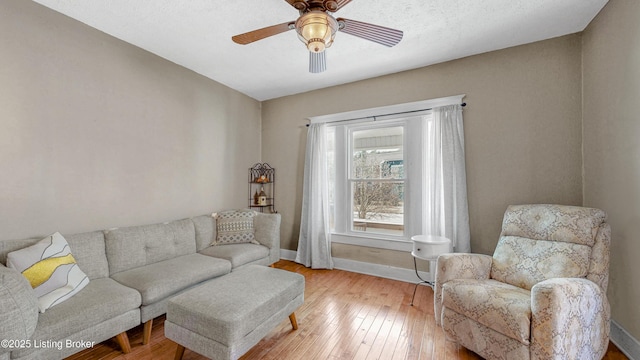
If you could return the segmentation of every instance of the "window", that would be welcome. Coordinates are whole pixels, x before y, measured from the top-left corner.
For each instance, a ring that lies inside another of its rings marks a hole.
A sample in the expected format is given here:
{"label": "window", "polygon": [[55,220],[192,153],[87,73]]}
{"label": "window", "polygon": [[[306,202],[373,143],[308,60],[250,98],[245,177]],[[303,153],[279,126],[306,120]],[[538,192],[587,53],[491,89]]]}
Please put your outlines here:
{"label": "window", "polygon": [[404,190],[405,186],[404,167],[404,148],[403,144],[404,126],[393,125],[377,128],[354,129],[350,131],[349,141],[350,149],[349,165],[350,173],[348,180],[350,184],[350,200],[352,216],[351,229],[353,231],[377,233],[381,234],[404,235]]}
{"label": "window", "polygon": [[428,112],[417,116],[391,118],[387,119],[330,124],[328,147],[329,160],[328,164],[331,220],[330,224],[332,233],[349,237],[365,238],[369,241],[375,240],[408,241],[411,235],[420,233],[421,223],[419,219],[421,211],[421,201],[411,201],[415,196],[419,198],[422,191],[419,179],[422,173],[422,130],[426,119],[430,116]]}
{"label": "window", "polygon": [[430,145],[441,143],[434,135],[440,133],[433,125],[436,116],[433,111],[424,109],[437,108],[438,119],[442,118],[442,110],[445,106],[460,103],[464,95],[316,117],[309,119],[314,123],[326,123],[326,145],[329,205],[331,237],[332,242],[403,251],[410,251],[412,247],[410,240],[411,235],[426,233],[437,227],[434,223],[442,219],[439,210],[443,199],[433,197],[441,196],[442,179],[434,182],[441,174],[441,154]]}

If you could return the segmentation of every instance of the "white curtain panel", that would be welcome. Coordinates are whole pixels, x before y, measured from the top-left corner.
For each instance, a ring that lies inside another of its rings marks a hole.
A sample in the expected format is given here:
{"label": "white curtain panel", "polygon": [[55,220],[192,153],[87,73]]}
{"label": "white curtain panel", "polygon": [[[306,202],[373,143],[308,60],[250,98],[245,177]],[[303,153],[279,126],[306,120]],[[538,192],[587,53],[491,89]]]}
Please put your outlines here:
{"label": "white curtain panel", "polygon": [[329,223],[329,205],[327,173],[327,132],[325,124],[311,124],[308,129],[304,172],[301,223],[297,252],[295,262],[314,269],[333,269],[333,262],[331,256],[331,247]]}
{"label": "white curtain panel", "polygon": [[465,165],[463,121],[462,108],[459,104],[433,108],[433,116],[426,127],[426,167],[427,171],[424,191],[426,195],[425,208],[426,223],[425,228],[427,234],[442,236],[451,239],[455,252],[470,252],[470,240]]}

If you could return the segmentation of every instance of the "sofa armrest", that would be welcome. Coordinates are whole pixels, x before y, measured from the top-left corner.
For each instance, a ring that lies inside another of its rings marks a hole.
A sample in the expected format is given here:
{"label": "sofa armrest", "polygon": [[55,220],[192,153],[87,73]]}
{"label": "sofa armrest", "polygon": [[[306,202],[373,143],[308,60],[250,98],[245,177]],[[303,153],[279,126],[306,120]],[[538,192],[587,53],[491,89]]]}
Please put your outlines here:
{"label": "sofa armrest", "polygon": [[[27,340],[31,338],[37,326],[39,311],[37,299],[30,284],[25,277],[15,270],[6,267],[0,264],[0,314],[2,314],[2,324],[0,327],[0,339],[7,340]],[[11,350],[11,348],[0,347],[0,354]]]}
{"label": "sofa armrest", "polygon": [[434,293],[434,313],[437,326],[441,324],[442,304],[442,285],[450,280],[457,279],[489,279],[492,261],[492,256],[480,254],[458,253],[442,254],[438,257],[435,276]]}
{"label": "sofa armrest", "polygon": [[269,254],[270,262],[274,263],[280,260],[280,234],[281,214],[273,214],[257,213],[254,219],[255,237],[258,242],[270,249]]}
{"label": "sofa armrest", "polygon": [[603,357],[608,348],[610,328],[610,306],[606,295],[600,287],[590,280],[579,278],[555,278],[540,282],[531,289],[532,330],[531,337],[531,359],[563,359],[567,357],[585,359],[599,359]]}

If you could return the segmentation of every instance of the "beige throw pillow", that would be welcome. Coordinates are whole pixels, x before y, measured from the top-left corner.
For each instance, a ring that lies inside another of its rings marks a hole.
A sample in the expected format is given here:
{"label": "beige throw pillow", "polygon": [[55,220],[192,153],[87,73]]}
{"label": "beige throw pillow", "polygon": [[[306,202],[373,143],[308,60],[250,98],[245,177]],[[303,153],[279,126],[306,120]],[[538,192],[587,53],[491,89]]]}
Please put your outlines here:
{"label": "beige throw pillow", "polygon": [[255,233],[253,221],[256,212],[249,210],[230,210],[222,212],[213,215],[216,220],[216,238],[212,245],[251,243],[258,244],[255,238]]}

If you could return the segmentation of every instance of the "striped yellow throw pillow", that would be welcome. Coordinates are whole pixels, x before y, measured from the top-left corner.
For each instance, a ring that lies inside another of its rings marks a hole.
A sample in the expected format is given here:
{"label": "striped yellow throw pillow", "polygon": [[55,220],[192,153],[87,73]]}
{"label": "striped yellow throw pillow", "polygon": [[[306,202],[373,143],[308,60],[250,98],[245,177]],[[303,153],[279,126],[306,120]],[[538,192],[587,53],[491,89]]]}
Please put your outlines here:
{"label": "striped yellow throw pillow", "polygon": [[79,268],[73,256],[66,240],[60,233],[57,232],[29,247],[8,253],[7,258],[7,267],[16,269],[25,276],[33,288],[39,304],[40,313],[68,299],[86,286],[89,282],[89,278]]}

